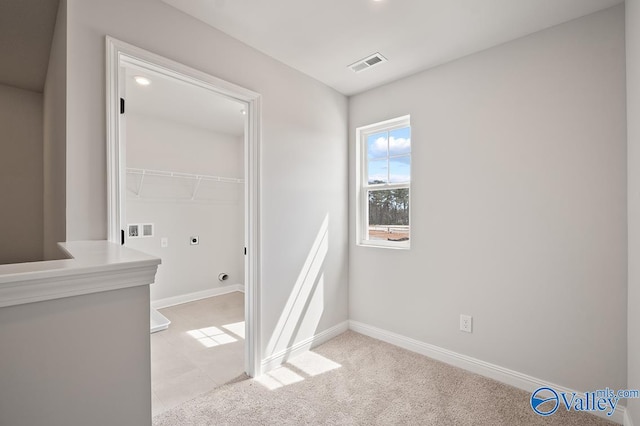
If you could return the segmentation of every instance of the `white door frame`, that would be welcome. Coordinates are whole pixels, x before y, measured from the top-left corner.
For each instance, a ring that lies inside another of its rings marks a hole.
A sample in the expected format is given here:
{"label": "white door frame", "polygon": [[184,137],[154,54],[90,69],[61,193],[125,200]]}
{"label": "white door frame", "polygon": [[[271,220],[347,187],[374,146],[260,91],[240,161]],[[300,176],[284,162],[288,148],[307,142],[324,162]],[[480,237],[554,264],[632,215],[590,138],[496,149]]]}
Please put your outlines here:
{"label": "white door frame", "polygon": [[245,104],[247,113],[245,128],[244,157],[245,193],[245,320],[246,328],[245,351],[245,370],[250,377],[261,375],[260,314],[260,273],[261,269],[260,220],[260,184],[261,98],[259,94],[169,59],[107,36],[106,40],[107,160],[108,186],[108,237],[111,242],[121,243],[121,230],[126,229],[122,214],[126,192],[124,153],[121,145],[120,126],[120,94],[125,83],[123,73],[119,72],[123,65],[142,68],[201,87]]}

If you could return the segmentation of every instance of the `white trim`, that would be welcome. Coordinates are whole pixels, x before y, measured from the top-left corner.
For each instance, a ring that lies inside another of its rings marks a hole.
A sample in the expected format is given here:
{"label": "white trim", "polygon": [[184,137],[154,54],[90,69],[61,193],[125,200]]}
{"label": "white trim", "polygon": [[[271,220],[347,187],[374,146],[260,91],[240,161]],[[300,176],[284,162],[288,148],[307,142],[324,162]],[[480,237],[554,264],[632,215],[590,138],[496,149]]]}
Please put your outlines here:
{"label": "white trim", "polygon": [[244,292],[244,286],[241,284],[234,284],[210,289],[161,299],[155,300],[151,302],[151,307],[155,309],[160,309],[181,304],[195,301],[211,297],[218,296],[235,292]]}
{"label": "white trim", "polygon": [[301,354],[345,332],[349,329],[349,321],[345,321],[336,325],[313,336],[295,344],[288,348],[278,352],[266,358],[262,362],[262,373],[265,373],[281,365],[291,358]]}
{"label": "white trim", "polygon": [[[430,344],[359,322],[350,320],[349,329],[359,333],[437,360],[515,387],[528,392],[532,392],[540,387],[550,387],[560,392],[575,392],[579,395],[583,395],[583,393],[537,378],[493,364]],[[603,413],[590,412],[590,414],[621,424],[626,416],[626,407],[619,405],[611,417]]]}
{"label": "white trim", "polygon": [[358,127],[357,130],[368,134],[372,134],[384,130],[393,130],[405,127],[410,125],[410,114],[409,114],[395,118],[389,119],[383,121],[368,125]]}
{"label": "white trim", "polygon": [[89,294],[152,284],[158,265],[148,265],[134,268],[114,266],[111,271],[103,271],[83,273],[75,273],[60,277],[35,279],[20,282],[15,285],[2,285],[0,292],[0,307],[5,307]]}
{"label": "white trim", "polygon": [[623,423],[621,423],[625,426],[634,426],[633,420],[632,420],[631,416],[630,411],[625,409],[624,412],[623,419]]}
{"label": "white trim", "polygon": [[245,131],[245,161],[244,165],[245,175],[245,265],[245,323],[246,327],[245,364],[245,369],[248,375],[252,377],[262,375],[261,364],[262,357],[261,326],[261,279],[262,275],[261,262],[262,257],[261,222],[261,142],[262,138],[261,127],[261,114],[262,102],[261,97],[257,96],[249,103]]}
{"label": "white trim", "polygon": [[105,241],[90,241],[65,243],[58,245],[73,258],[69,259],[8,265],[0,265],[0,307],[5,307],[114,290],[146,285],[153,283],[160,259]]}
{"label": "white trim", "polygon": [[121,216],[123,211],[122,201],[124,196],[122,161],[123,155],[120,144],[119,112],[120,104],[120,91],[124,84],[120,70],[123,65],[150,70],[217,93],[223,96],[245,104],[247,113],[245,128],[245,245],[247,252],[245,259],[245,277],[247,289],[245,297],[246,342],[245,347],[245,370],[249,376],[255,376],[260,374],[262,355],[260,317],[261,263],[260,194],[261,171],[260,167],[261,123],[261,98],[259,94],[180,63],[107,36],[106,45],[107,139],[108,207],[108,237],[110,241],[119,243],[123,220]]}
{"label": "white trim", "polygon": [[118,82],[120,75],[120,54],[118,45],[107,36],[106,53],[106,96],[107,106],[106,110],[107,166],[107,203],[108,207],[107,216],[108,233],[107,237],[110,242],[120,243],[120,234],[122,229],[120,216],[122,187],[121,176],[119,172],[120,154],[118,141],[119,135],[119,103],[120,95]]}

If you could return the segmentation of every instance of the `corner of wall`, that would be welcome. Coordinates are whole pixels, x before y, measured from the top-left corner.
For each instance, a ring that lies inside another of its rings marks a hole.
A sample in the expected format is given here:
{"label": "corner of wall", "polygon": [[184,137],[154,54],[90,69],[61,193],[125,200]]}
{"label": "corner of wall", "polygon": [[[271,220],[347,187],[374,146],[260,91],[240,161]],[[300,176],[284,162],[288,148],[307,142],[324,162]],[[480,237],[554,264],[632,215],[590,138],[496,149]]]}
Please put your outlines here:
{"label": "corner of wall", "polygon": [[66,82],[67,72],[67,0],[61,0],[59,5],[52,43],[44,90],[43,113],[43,174],[44,178],[43,201],[43,250],[45,260],[49,260],[59,258],[61,254],[56,243],[66,241],[66,116],[67,98],[66,94],[67,86]]}

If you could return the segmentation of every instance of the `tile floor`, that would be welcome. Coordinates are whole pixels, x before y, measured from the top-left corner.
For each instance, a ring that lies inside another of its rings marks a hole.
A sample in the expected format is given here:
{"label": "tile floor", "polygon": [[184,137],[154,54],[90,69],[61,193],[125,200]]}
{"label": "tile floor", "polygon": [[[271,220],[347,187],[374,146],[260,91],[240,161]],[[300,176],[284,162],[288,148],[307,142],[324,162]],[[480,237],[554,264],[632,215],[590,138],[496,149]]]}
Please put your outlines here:
{"label": "tile floor", "polygon": [[154,416],[210,390],[216,388],[240,375],[244,372],[244,294],[239,291],[163,309],[159,311],[172,321],[169,329],[151,334],[152,411]]}

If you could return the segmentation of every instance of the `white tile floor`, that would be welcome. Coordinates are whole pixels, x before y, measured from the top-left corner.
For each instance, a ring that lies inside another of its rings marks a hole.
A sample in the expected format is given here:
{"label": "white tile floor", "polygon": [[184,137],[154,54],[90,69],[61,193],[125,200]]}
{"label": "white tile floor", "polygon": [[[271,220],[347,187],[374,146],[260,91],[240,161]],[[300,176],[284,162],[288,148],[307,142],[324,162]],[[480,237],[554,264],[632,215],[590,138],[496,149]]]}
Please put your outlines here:
{"label": "white tile floor", "polygon": [[244,372],[244,294],[239,292],[227,294],[163,309],[159,311],[172,321],[169,329],[151,334],[152,415],[159,414],[181,403],[222,385],[240,375]]}

